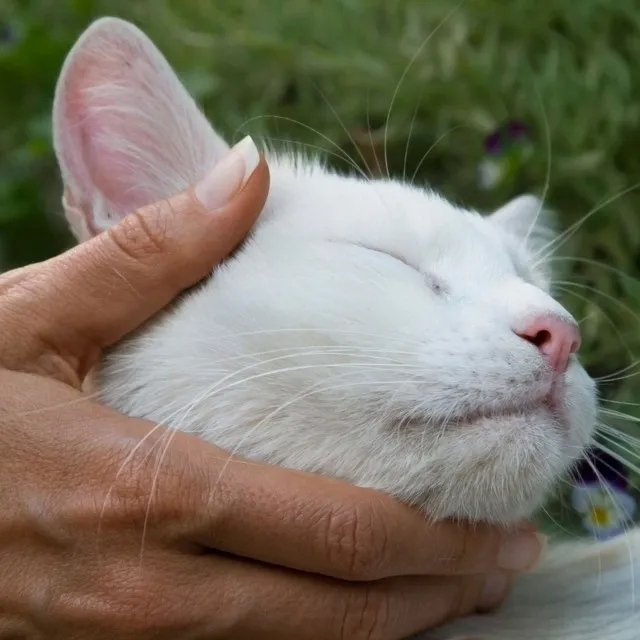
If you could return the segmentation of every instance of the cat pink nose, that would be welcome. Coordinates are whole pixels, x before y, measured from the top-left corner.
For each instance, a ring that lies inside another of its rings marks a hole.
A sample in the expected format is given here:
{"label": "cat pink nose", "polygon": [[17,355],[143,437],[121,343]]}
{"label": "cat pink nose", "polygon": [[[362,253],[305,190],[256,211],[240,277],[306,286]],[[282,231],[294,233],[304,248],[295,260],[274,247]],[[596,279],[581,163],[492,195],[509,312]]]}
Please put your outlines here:
{"label": "cat pink nose", "polygon": [[554,314],[544,314],[534,317],[520,329],[515,331],[519,336],[535,345],[539,350],[553,370],[558,373],[564,373],[567,369],[570,355],[579,349],[581,340],[579,328],[574,322]]}

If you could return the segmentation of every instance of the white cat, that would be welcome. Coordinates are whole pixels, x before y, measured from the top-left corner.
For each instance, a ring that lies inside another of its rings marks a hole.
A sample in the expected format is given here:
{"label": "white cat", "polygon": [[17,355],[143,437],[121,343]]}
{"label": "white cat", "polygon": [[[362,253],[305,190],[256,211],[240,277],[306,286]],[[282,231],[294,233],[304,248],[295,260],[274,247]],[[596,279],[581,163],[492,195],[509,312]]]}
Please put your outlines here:
{"label": "white cat", "polygon": [[[270,462],[338,477],[389,492],[419,507],[434,518],[462,517],[508,524],[533,513],[552,485],[582,453],[593,433],[596,417],[596,387],[574,356],[580,339],[575,321],[549,294],[550,273],[541,257],[549,237],[537,199],[524,195],[487,217],[455,206],[430,190],[393,181],[335,175],[316,160],[270,153],[271,191],[256,228],[241,249],[205,282],[108,355],[99,374],[103,400],[121,411],[194,432],[231,451]],[[214,132],[158,50],[135,26],[109,17],[95,22],[78,41],[65,63],[56,92],[54,111],[55,145],[66,189],[65,210],[74,234],[81,241],[119,221],[128,212],[191,185],[229,149],[226,143]],[[635,609],[633,568],[639,569],[640,534],[635,532],[603,545],[586,543],[552,548],[536,573],[518,578],[512,597],[497,614],[460,620],[423,637],[441,639],[467,634],[490,640],[640,639],[640,616]]]}

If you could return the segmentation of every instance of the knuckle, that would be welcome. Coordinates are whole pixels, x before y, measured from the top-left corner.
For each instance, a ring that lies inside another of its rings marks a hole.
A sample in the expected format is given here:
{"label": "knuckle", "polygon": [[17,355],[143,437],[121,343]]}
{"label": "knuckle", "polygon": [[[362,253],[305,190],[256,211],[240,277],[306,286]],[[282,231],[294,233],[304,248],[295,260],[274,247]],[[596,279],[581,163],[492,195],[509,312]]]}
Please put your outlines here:
{"label": "knuckle", "polygon": [[191,523],[193,513],[197,511],[197,507],[205,504],[205,495],[209,486],[206,481],[205,470],[190,463],[190,457],[173,451],[174,440],[166,444],[164,435],[122,442],[116,453],[112,452],[107,474],[111,479],[107,495],[109,510],[117,522],[144,523],[153,515],[153,532],[158,535],[169,535],[168,531]]}
{"label": "knuckle", "polygon": [[158,500],[158,485],[166,473],[166,469],[158,465],[158,457],[157,450],[148,445],[134,440],[127,445],[123,445],[112,452],[110,461],[105,475],[110,477],[109,489],[106,495],[105,504],[103,511],[113,516],[118,520],[125,520],[137,523],[147,516],[151,504],[153,503],[154,513],[162,506],[163,501]]}
{"label": "knuckle", "polygon": [[383,640],[388,637],[390,621],[391,605],[388,589],[372,584],[353,591],[345,600],[345,606],[338,636],[341,640]]}
{"label": "knuckle", "polygon": [[377,520],[373,511],[363,507],[333,511],[329,517],[326,536],[326,542],[331,566],[334,567],[339,577],[355,580],[367,580],[381,577],[381,571],[386,561],[388,551],[388,541],[387,532],[383,522]]}
{"label": "knuckle", "polygon": [[163,201],[157,208],[153,215],[147,215],[141,211],[136,211],[128,215],[118,224],[108,229],[106,234],[117,248],[129,257],[137,261],[143,261],[167,250],[169,231],[168,217],[165,213],[169,206],[168,201]]}

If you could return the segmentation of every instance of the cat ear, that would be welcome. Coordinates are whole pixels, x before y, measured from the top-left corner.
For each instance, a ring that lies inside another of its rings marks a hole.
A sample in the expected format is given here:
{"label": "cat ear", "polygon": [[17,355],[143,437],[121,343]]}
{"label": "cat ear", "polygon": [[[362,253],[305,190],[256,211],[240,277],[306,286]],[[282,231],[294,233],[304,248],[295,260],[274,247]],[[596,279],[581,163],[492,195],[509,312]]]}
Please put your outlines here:
{"label": "cat ear", "polygon": [[137,208],[181,191],[194,182],[227,152],[228,146],[213,130],[164,57],[146,35],[130,23],[114,18],[102,18],[92,24],[78,40],[67,57],[56,88],[53,111],[54,144],[65,187],[64,204],[66,216],[75,235],[81,241],[106,229]]}
{"label": "cat ear", "polygon": [[555,217],[544,205],[543,201],[532,195],[523,195],[513,199],[490,215],[489,219],[515,238],[524,242],[526,239],[526,245],[535,252],[542,248],[556,236],[555,227]]}

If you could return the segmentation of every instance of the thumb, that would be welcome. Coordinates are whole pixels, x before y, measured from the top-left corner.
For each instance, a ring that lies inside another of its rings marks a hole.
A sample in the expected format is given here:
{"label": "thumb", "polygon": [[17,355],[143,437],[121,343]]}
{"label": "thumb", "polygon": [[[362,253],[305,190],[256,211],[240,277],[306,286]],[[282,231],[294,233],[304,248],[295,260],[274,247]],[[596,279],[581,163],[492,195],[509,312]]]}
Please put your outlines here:
{"label": "thumb", "polygon": [[4,336],[12,334],[11,345],[0,336],[0,363],[6,367],[32,371],[52,368],[35,366],[32,358],[50,357],[51,351],[63,357],[80,379],[93,364],[101,349],[117,341],[167,305],[183,290],[193,285],[209,274],[213,266],[231,252],[247,234],[264,205],[269,188],[269,169],[249,137],[240,143],[195,186],[172,197],[139,209],[105,232],[53,259],[5,274],[0,280],[0,323],[12,329],[2,332]]}

